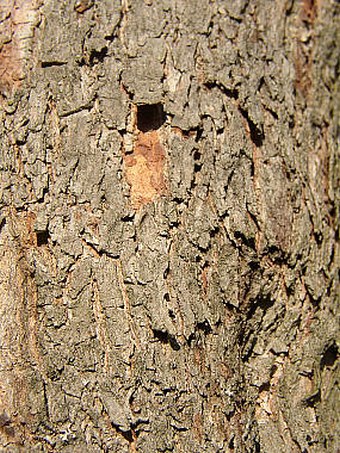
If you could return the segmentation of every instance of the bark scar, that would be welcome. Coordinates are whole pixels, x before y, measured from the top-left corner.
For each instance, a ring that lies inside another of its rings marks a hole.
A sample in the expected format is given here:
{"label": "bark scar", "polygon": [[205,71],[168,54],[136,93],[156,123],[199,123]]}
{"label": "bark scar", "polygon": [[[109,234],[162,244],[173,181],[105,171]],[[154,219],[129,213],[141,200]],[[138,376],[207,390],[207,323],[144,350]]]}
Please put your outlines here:
{"label": "bark scar", "polygon": [[25,65],[29,62],[31,53],[34,33],[34,28],[37,24],[39,20],[39,2],[35,0],[15,0],[14,2],[9,0],[4,0],[0,2],[0,14],[4,19],[0,21],[0,34],[2,37],[0,44],[0,94],[4,96],[19,88],[25,76]]}
{"label": "bark scar", "polygon": [[136,140],[132,154],[127,154],[124,156],[125,172],[126,178],[130,186],[131,205],[137,210],[143,205],[152,202],[158,196],[162,195],[165,191],[166,187],[164,175],[165,153],[164,149],[161,145],[157,131],[150,131],[148,132],[139,132]]}

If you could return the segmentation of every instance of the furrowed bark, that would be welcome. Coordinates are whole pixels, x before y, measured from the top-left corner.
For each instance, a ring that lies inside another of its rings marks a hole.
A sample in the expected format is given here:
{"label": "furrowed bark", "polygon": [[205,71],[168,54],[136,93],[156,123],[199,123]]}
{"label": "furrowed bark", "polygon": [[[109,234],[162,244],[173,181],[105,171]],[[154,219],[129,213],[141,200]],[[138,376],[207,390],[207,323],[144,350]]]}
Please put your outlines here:
{"label": "furrowed bark", "polygon": [[168,0],[101,1],[3,0],[0,6],[0,147],[1,153],[0,282],[1,286],[0,363],[0,450],[6,452],[273,452],[336,452],[339,447],[339,93],[339,3],[331,0],[250,1]]}

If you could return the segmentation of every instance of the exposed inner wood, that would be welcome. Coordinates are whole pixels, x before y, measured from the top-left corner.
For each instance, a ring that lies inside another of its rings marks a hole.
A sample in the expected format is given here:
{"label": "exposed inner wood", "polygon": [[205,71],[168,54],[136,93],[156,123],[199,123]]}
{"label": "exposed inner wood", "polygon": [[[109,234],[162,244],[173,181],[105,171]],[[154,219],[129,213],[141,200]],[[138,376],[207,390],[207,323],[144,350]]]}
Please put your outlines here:
{"label": "exposed inner wood", "polygon": [[165,152],[160,142],[157,131],[151,131],[149,132],[139,132],[135,144],[133,153],[124,156],[126,178],[131,187],[131,201],[133,208],[138,209],[143,205],[152,201],[158,196],[164,193],[166,187],[164,175]]}

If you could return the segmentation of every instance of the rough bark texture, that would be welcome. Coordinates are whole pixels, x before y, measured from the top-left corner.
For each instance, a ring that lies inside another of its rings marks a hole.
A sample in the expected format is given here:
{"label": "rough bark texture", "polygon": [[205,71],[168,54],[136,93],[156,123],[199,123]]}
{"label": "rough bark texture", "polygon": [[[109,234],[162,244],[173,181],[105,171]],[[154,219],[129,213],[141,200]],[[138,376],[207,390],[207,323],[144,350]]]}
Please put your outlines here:
{"label": "rough bark texture", "polygon": [[339,323],[338,236],[339,218],[339,2],[332,0],[76,0],[0,0],[1,171],[0,304],[0,451],[5,452],[302,452],[336,452],[339,448]]}

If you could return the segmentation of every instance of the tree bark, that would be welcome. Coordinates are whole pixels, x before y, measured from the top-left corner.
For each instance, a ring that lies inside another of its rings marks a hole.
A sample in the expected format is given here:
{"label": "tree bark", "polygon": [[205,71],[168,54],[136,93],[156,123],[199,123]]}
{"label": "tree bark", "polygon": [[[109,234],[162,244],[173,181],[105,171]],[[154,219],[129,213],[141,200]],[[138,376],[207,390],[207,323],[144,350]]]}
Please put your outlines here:
{"label": "tree bark", "polygon": [[339,2],[332,0],[143,0],[62,1],[52,0],[2,0],[0,8],[1,219],[0,253],[1,313],[0,336],[0,449],[4,452],[309,452],[339,452],[339,173]]}

